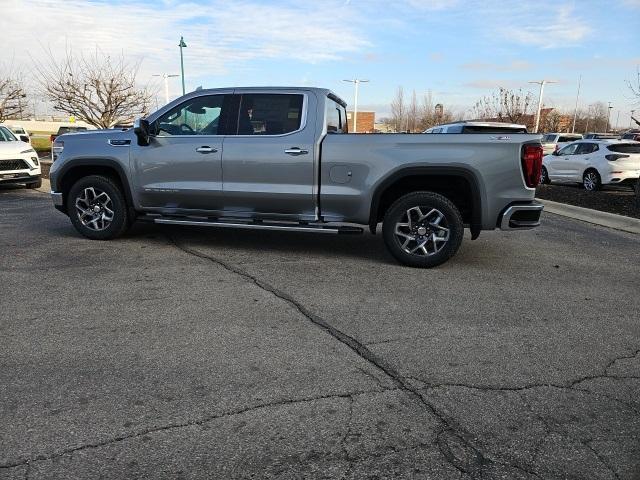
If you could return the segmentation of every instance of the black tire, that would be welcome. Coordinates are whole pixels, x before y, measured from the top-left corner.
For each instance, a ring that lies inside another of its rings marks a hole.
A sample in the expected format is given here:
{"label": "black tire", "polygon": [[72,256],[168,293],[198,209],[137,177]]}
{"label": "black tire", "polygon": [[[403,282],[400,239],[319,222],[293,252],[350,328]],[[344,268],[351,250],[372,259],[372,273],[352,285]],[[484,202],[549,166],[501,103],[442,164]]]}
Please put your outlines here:
{"label": "black tire", "polygon": [[29,183],[26,183],[26,188],[29,189],[34,189],[41,188],[42,184],[42,180],[40,177],[37,181]]}
{"label": "black tire", "polygon": [[582,185],[585,190],[590,191],[597,191],[601,189],[602,185],[600,176],[597,170],[590,168],[584,172]]}
{"label": "black tire", "polygon": [[[99,175],[91,175],[80,179],[72,186],[67,196],[67,211],[72,223],[78,232],[88,238],[98,240],[107,240],[115,238],[123,234],[130,226],[129,214],[124,195],[118,184],[108,177]],[[84,212],[90,212],[90,215],[82,215],[79,209],[87,207]],[[92,216],[96,205],[99,210]],[[89,220],[100,217],[95,223]],[[95,203],[91,203],[92,191]]]}
{"label": "black tire", "polygon": [[539,184],[543,185],[544,184],[550,184],[550,181],[546,167],[542,166],[540,180]]}
{"label": "black tire", "polygon": [[[383,236],[387,249],[399,262],[410,267],[429,268],[437,266],[445,262],[455,254],[459,248],[463,238],[464,228],[462,217],[457,207],[445,197],[436,193],[423,191],[410,193],[400,198],[387,210],[383,222]],[[422,216],[423,221],[415,220]],[[414,217],[409,221],[409,214]],[[434,209],[436,213],[429,215]],[[406,240],[412,236],[414,240]],[[411,253],[415,248],[417,253]]]}

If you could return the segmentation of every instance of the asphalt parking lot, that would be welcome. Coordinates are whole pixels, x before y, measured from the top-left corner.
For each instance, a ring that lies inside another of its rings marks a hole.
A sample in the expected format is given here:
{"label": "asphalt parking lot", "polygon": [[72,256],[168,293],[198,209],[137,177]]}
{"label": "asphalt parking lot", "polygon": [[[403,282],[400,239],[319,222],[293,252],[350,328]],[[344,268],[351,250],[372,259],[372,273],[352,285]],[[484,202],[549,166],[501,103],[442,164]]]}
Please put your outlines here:
{"label": "asphalt parking lot", "polygon": [[484,232],[475,243],[467,238],[455,259],[433,271],[401,267],[386,254],[380,236],[329,236],[138,225],[123,239],[104,243],[79,238],[66,217],[55,211],[45,193],[0,187],[0,300],[0,478],[334,478],[527,479],[532,478],[639,479],[640,470],[640,237],[547,214],[540,229],[528,232]]}

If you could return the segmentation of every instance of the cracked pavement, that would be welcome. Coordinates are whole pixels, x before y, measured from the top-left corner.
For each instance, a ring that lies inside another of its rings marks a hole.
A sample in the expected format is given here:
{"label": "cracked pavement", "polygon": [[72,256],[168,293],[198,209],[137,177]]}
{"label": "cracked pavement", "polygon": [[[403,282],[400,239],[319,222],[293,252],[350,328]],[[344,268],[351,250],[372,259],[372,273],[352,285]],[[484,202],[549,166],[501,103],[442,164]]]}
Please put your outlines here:
{"label": "cracked pavement", "polygon": [[123,478],[229,478],[640,479],[640,240],[637,236],[545,214],[542,227],[532,232],[484,232],[475,243],[466,238],[458,255],[443,267],[427,271],[398,266],[385,252],[380,236],[332,236],[137,225],[125,238],[107,243],[80,239],[66,217],[54,210],[47,195],[3,186],[0,190],[0,299],[0,479]]}

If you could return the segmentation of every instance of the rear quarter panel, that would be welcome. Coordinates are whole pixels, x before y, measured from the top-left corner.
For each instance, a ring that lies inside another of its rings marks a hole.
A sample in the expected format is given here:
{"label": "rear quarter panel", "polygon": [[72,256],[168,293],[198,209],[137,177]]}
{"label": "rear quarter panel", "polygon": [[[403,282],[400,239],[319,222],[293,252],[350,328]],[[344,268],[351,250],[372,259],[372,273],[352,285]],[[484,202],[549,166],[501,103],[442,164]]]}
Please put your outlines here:
{"label": "rear quarter panel", "polygon": [[323,215],[328,221],[343,221],[367,224],[373,197],[378,187],[389,177],[398,174],[405,168],[418,167],[453,167],[465,170],[475,177],[482,204],[481,208],[483,229],[495,229],[498,215],[511,202],[533,200],[536,190],[525,186],[520,163],[521,147],[523,143],[530,142],[538,143],[542,136],[527,134],[496,135],[488,134],[342,134],[326,136],[322,143],[320,202]]}

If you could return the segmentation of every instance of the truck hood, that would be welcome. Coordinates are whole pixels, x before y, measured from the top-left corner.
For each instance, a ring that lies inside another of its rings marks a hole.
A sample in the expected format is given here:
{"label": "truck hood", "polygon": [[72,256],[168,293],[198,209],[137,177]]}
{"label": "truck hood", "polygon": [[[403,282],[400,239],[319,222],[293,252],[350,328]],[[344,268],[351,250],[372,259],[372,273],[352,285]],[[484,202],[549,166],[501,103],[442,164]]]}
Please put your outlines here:
{"label": "truck hood", "polygon": [[19,154],[24,151],[32,148],[31,145],[21,141],[14,141],[8,142],[3,140],[0,144],[0,156],[5,157],[5,159],[7,155],[14,155]]}

